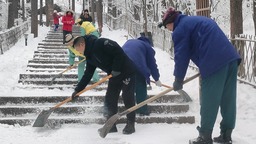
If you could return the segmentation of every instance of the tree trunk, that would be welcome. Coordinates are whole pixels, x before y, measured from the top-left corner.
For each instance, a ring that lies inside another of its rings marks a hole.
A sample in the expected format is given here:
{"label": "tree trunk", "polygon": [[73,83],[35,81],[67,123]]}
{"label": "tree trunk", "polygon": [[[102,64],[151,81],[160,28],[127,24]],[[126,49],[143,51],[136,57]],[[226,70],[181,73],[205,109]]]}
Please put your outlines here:
{"label": "tree trunk", "polygon": [[154,8],[153,12],[154,10],[154,21],[157,22],[159,21],[158,10],[158,0],[156,0],[155,2],[154,0],[153,10]]}
{"label": "tree trunk", "polygon": [[75,0],[72,0],[72,10],[74,11],[74,15],[76,18],[75,13]]}
{"label": "tree trunk", "polygon": [[146,9],[147,11],[146,7],[147,5],[146,1],[148,0],[142,0],[142,4],[143,10],[142,8],[143,20],[144,20],[143,23],[143,30],[146,38],[147,36],[148,38],[147,24],[147,14]]}
{"label": "tree trunk", "polygon": [[82,7],[84,11],[85,8],[85,0],[83,0],[82,4],[83,6]]}
{"label": "tree trunk", "polygon": [[242,34],[243,32],[243,25],[242,8],[242,1],[240,0],[230,0],[230,32],[231,38],[234,38],[236,34],[237,35]]}
{"label": "tree trunk", "polygon": [[43,13],[43,0],[40,0],[40,25],[43,26],[43,21],[42,17]]}
{"label": "tree trunk", "polygon": [[26,19],[25,12],[26,7],[25,9],[25,0],[22,0],[22,15],[23,23]]}
{"label": "tree trunk", "polygon": [[103,7],[102,0],[98,0],[96,5],[97,17],[98,26],[99,32],[100,34],[102,32],[103,22],[102,14],[103,10]]}
{"label": "tree trunk", "polygon": [[35,34],[34,35],[34,39],[36,37],[38,37],[38,21],[37,14],[38,16],[37,12],[38,2],[37,0],[32,0],[31,3],[31,33]]}
{"label": "tree trunk", "polygon": [[[243,26],[242,9],[242,1],[240,0],[230,0],[230,34],[232,39],[234,39],[236,35],[239,35],[243,33]],[[242,59],[242,61],[239,67],[238,74],[238,76],[243,77],[245,76],[245,66],[243,64],[243,60],[245,56],[244,55],[244,45],[245,45],[243,41],[241,41],[241,43],[239,47],[238,51]],[[235,42],[233,41],[231,41],[234,46]]]}
{"label": "tree trunk", "polygon": [[134,6],[134,19],[140,21],[139,10],[140,10],[139,6],[135,5]]}
{"label": "tree trunk", "polygon": [[53,0],[46,0],[46,25],[47,27],[52,25],[53,23],[53,16],[52,18],[53,10]]}
{"label": "tree trunk", "polygon": [[9,3],[8,18],[8,26],[7,27],[8,29],[14,26],[14,15],[13,11],[14,11],[13,1],[16,1],[14,0],[10,0],[8,1]]}
{"label": "tree trunk", "polygon": [[94,0],[91,0],[90,2],[91,6],[91,10],[92,22],[95,23],[95,13],[94,15],[95,11],[95,5]]}
{"label": "tree trunk", "polygon": [[[254,0],[253,3],[253,20],[254,24],[255,36],[256,34],[256,1]],[[256,43],[254,43],[254,51],[253,66],[253,71],[255,77],[256,75]]]}
{"label": "tree trunk", "polygon": [[254,0],[253,3],[253,16],[254,28],[254,32],[256,36],[256,1]]}
{"label": "tree trunk", "polygon": [[13,12],[14,18],[16,18],[17,20],[18,16],[18,8],[19,10],[18,3],[19,3],[18,0],[14,0],[12,1],[13,3],[13,9],[14,7]]}

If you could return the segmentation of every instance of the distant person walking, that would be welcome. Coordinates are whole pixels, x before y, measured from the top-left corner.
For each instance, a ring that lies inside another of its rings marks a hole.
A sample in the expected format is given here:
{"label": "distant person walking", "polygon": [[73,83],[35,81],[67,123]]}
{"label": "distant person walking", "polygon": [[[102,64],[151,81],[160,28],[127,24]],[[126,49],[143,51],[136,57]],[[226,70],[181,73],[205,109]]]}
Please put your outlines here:
{"label": "distant person walking", "polygon": [[92,22],[92,18],[89,14],[89,13],[88,9],[84,9],[86,10],[83,10],[80,16],[80,20],[81,18],[83,22],[84,21]]}
{"label": "distant person walking", "polygon": [[58,10],[54,10],[53,15],[54,27],[54,31],[57,31],[59,26],[59,18],[62,16],[58,14],[57,11]]}
{"label": "distant person walking", "polygon": [[71,10],[66,11],[66,14],[62,17],[63,29],[63,44],[65,44],[65,36],[68,34],[72,34],[72,29],[75,22],[73,15],[73,11]]}

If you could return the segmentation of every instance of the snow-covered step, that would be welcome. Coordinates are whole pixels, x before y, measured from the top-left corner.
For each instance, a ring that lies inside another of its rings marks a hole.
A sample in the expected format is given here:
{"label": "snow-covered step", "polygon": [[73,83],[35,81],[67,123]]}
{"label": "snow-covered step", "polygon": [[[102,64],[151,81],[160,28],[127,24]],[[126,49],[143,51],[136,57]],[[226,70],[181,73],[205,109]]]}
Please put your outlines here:
{"label": "snow-covered step", "polygon": [[57,54],[47,53],[37,53],[39,54],[34,54],[34,57],[37,58],[43,57],[50,58],[68,58],[68,54],[59,54],[55,53]]}
{"label": "snow-covered step", "polygon": [[40,68],[55,69],[65,69],[70,65],[68,64],[43,64],[45,65],[37,64],[28,64],[27,67],[32,68]]}
{"label": "snow-covered step", "polygon": [[[5,106],[10,106],[27,105],[25,106],[32,105],[36,105],[41,106],[47,104],[48,106],[52,106],[60,102],[61,102],[70,97],[71,96],[7,96],[3,97],[0,97],[0,106],[4,107]],[[78,99],[74,102],[77,104],[103,104],[105,98],[104,94],[106,93],[104,92],[98,92],[87,94],[85,93],[78,97]],[[182,104],[185,102],[181,101],[183,100],[181,96],[177,94],[168,94],[159,98],[152,102],[150,103],[155,103],[168,104],[173,103]],[[118,103],[123,103],[123,100],[121,96],[120,95]],[[150,98],[154,96],[153,94],[150,94],[149,97]],[[67,103],[67,105],[72,104],[74,103],[69,102],[71,103]],[[186,104],[188,104],[188,103],[184,103]]]}
{"label": "snow-covered step", "polygon": [[[58,74],[20,74],[20,79],[48,79],[52,80],[51,79],[58,76]],[[75,73],[71,74],[62,74],[60,78],[59,76],[58,79],[70,79],[77,78],[77,74]],[[105,73],[100,72],[98,73],[100,77],[107,76]]]}
{"label": "snow-covered step", "polygon": [[47,39],[43,40],[43,42],[52,42],[63,43],[63,39],[51,39],[45,38]]}
{"label": "snow-covered step", "polygon": [[63,35],[47,35],[46,38],[49,39],[63,39]]}
{"label": "snow-covered step", "polygon": [[[73,78],[74,79],[66,78],[56,78],[52,83],[52,78],[48,78],[50,79],[20,79],[18,82],[22,84],[26,87],[30,86],[31,87],[35,86],[36,88],[36,85],[41,86],[45,86],[45,87],[57,85],[59,86],[66,85],[73,86],[77,84],[77,79]],[[106,89],[107,87],[104,83],[102,84],[96,88],[94,89],[99,90]],[[89,85],[93,83],[91,82],[90,82]],[[106,83],[108,82],[104,82]]]}
{"label": "snow-covered step", "polygon": [[[157,114],[153,115],[153,114],[149,116],[136,116],[136,123],[166,123],[170,124],[174,123],[178,123],[182,124],[187,123],[191,124],[195,123],[195,117],[191,115],[185,115],[187,114],[179,115],[172,114],[170,115]],[[62,124],[78,123],[83,124],[105,124],[106,120],[103,116],[92,116],[85,115],[81,116],[58,116],[56,117],[50,116],[47,121],[46,126],[49,125],[54,127],[59,126]],[[11,125],[18,124],[22,126],[30,125],[32,126],[34,122],[37,117],[33,116],[31,117],[26,117],[6,118],[0,118],[0,123],[7,124]],[[117,124],[124,123],[126,122],[126,117],[124,116],[119,119],[118,118]]]}
{"label": "snow-covered step", "polygon": [[61,43],[62,42],[56,43],[57,42],[54,43],[50,42],[52,43],[44,42],[40,42],[42,43],[38,43],[38,45],[49,46],[67,46],[65,44]]}
{"label": "snow-covered step", "polygon": [[41,60],[29,60],[28,63],[31,64],[67,64],[68,62],[69,61],[63,60],[49,60],[45,59],[47,60],[43,60],[39,59]]}
{"label": "snow-covered step", "polygon": [[[22,116],[26,117],[28,115],[37,115],[43,110],[48,110],[52,107],[54,107],[54,105],[51,106],[46,104],[45,104],[41,106],[37,105],[24,105],[4,106],[0,106],[0,117],[9,117]],[[69,105],[63,105],[60,107],[55,109],[54,112],[53,116],[64,115],[82,115],[84,114],[91,115],[92,113],[103,114],[103,102],[100,104],[83,104],[77,105],[79,104]],[[189,108],[189,105],[185,104],[161,103],[162,104],[155,103],[151,103],[147,105],[149,110],[152,114],[165,114],[169,113],[175,114],[180,113],[184,113],[188,112]],[[126,109],[123,104],[119,104],[118,106],[118,110],[121,111],[125,111]]]}
{"label": "snow-covered step", "polygon": [[[27,68],[26,71],[26,73],[43,73],[44,74],[48,73],[53,74],[57,74],[65,70],[66,69],[47,69],[33,68]],[[70,70],[67,72],[65,73],[75,73],[76,72],[77,73],[75,69],[71,70]]]}
{"label": "snow-covered step", "polygon": [[64,54],[60,53],[61,54],[57,53],[36,53],[35,55],[34,53],[34,58],[42,58],[40,57],[45,58],[43,57],[52,58],[68,58],[68,54]]}
{"label": "snow-covered step", "polygon": [[39,54],[37,55],[42,54],[54,54],[52,55],[57,54],[68,54],[68,51],[66,50],[55,50],[57,51],[51,50],[52,51],[47,50],[45,51],[35,51],[34,54]]}
{"label": "snow-covered step", "polygon": [[[53,32],[55,33],[48,33],[47,36],[63,36],[63,33],[57,32]],[[71,33],[73,34],[71,35],[76,36],[80,36],[80,32],[79,31],[75,31]]]}
{"label": "snow-covered step", "polygon": [[39,45],[38,48],[51,49],[68,49],[66,45],[54,46],[49,46]]}
{"label": "snow-covered step", "polygon": [[[37,57],[39,58],[34,58],[31,60],[38,61],[42,60],[45,61],[67,61],[70,59],[66,58],[53,58],[41,57]],[[75,58],[75,61],[78,61],[78,58]]]}

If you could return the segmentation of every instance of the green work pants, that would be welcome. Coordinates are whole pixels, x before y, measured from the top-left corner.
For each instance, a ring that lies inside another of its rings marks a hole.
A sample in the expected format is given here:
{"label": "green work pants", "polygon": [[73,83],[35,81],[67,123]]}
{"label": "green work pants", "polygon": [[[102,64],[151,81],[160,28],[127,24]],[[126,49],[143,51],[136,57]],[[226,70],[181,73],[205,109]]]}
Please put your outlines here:
{"label": "green work pants", "polygon": [[238,63],[236,59],[235,61],[231,62],[223,67],[215,73],[206,78],[202,78],[201,87],[200,105],[201,105],[200,111],[201,119],[201,125],[200,132],[212,132],[219,108],[220,108],[220,111],[222,118],[220,125],[221,130],[224,131],[227,129],[234,129],[236,120],[236,99],[237,79],[237,75]]}

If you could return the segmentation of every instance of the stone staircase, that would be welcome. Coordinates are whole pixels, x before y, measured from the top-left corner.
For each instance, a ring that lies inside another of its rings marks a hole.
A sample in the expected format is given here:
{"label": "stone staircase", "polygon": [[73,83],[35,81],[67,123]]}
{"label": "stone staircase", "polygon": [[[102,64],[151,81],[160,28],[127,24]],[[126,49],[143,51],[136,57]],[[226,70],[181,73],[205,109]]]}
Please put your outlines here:
{"label": "stone staircase", "polygon": [[[68,58],[67,47],[62,44],[62,31],[53,32],[51,29],[44,41],[38,44],[38,49],[34,53],[33,59],[28,61],[27,69],[25,73],[21,74],[18,82],[21,83],[21,88],[34,90],[41,89],[74,89],[74,85],[77,84],[77,69],[73,69],[65,73],[51,84],[52,78],[67,68],[68,64]],[[0,123],[9,124],[29,125],[33,124],[38,115],[42,110],[46,110],[53,107],[57,104],[69,97],[68,95],[64,96],[56,96],[10,96],[0,97]],[[88,124],[93,123],[102,124],[106,121],[103,116],[103,104],[105,91],[107,86],[107,81],[92,90],[95,94],[88,96],[81,96],[74,102],[69,102],[56,109],[49,117],[48,121],[51,121],[61,123],[79,123]],[[154,101],[148,105],[151,112],[151,116],[136,116],[136,123],[194,123],[196,118],[188,113],[189,109],[189,103],[185,102],[182,102],[182,97],[179,95],[168,94]],[[122,99],[120,96],[119,105],[119,111],[121,112],[125,110]],[[79,35],[79,27],[74,27],[73,35]],[[106,74],[97,68],[101,77],[107,76]],[[126,120],[124,116],[117,122],[122,123]],[[150,97],[156,94],[151,94]]]}

